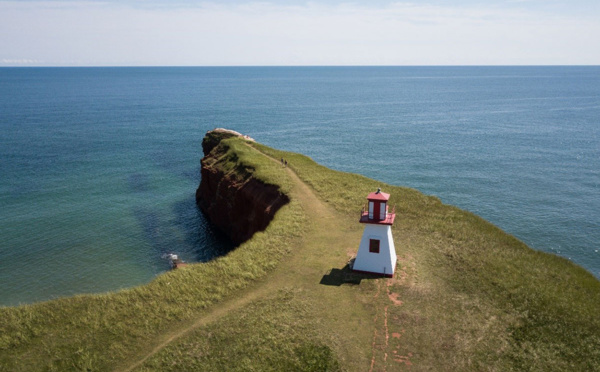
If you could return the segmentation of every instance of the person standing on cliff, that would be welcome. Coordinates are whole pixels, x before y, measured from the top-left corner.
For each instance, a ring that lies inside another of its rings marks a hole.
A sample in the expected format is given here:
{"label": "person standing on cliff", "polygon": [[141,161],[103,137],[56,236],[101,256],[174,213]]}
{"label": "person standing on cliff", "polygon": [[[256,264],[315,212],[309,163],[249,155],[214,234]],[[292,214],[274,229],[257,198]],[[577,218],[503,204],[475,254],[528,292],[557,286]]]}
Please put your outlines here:
{"label": "person standing on cliff", "polygon": [[283,167],[284,165],[284,160],[285,159],[281,158],[281,163]]}
{"label": "person standing on cliff", "polygon": [[288,165],[287,161],[288,160],[285,160],[284,167],[287,167],[287,163]]}

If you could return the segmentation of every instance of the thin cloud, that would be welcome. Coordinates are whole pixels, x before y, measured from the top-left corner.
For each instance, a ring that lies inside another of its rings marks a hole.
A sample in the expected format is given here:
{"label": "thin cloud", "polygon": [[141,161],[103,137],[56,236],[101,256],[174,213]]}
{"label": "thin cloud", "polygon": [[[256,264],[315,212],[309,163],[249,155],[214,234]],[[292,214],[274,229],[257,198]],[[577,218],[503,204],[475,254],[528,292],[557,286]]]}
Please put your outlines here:
{"label": "thin cloud", "polygon": [[462,5],[458,7],[409,3],[392,3],[373,7],[348,3],[327,4],[319,3],[280,5],[269,3],[247,2],[229,4],[201,3],[189,5],[179,1],[177,7],[160,6],[161,2],[150,2],[156,6],[139,7],[139,3],[87,2],[4,2],[0,2],[0,58],[4,64],[25,64],[16,61],[46,61],[52,65],[344,65],[352,64],[379,65],[524,64],[600,64],[600,51],[592,47],[596,35],[600,35],[600,24],[593,15],[588,17],[533,12],[520,8],[506,8]]}
{"label": "thin cloud", "polygon": [[28,65],[39,64],[43,64],[43,61],[31,59],[21,58],[13,59],[9,59],[3,58],[5,59],[0,59],[0,64],[9,65]]}

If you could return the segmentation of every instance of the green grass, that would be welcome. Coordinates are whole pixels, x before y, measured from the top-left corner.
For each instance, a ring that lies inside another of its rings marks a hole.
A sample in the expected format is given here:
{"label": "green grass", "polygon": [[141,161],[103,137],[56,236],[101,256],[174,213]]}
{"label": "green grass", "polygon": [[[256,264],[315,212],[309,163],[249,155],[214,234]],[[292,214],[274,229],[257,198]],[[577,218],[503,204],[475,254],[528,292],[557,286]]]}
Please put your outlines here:
{"label": "green grass", "polygon": [[[279,187],[292,201],[277,213],[269,227],[228,255],[214,261],[163,274],[148,285],[105,295],[80,296],[13,308],[0,308],[0,370],[120,370],[132,366],[145,371],[182,370],[353,370],[357,371],[376,370],[480,370],[600,371],[600,282],[586,271],[562,258],[536,251],[477,216],[410,189],[388,185],[358,175],[333,171],[317,164],[303,155],[284,152],[234,138],[223,140],[214,165],[243,179],[251,176]],[[355,253],[363,228],[356,222],[367,193],[379,187],[392,195],[390,205],[396,205],[397,218],[393,230],[399,262],[395,279],[364,279],[357,285],[330,286],[318,284],[331,269],[342,269],[351,253]],[[277,162],[283,157],[307,188]]]}
{"label": "green grass", "polygon": [[[355,216],[367,193],[379,187],[392,194],[390,205],[396,205],[397,216],[394,231],[398,255],[413,257],[415,283],[397,288],[405,300],[399,318],[416,321],[418,331],[403,340],[406,349],[412,348],[428,355],[428,365],[436,369],[557,370],[600,370],[600,317],[594,315],[600,307],[600,282],[585,270],[560,257],[536,251],[484,220],[472,214],[441,203],[437,198],[424,195],[413,190],[387,185],[356,175],[333,171],[316,164],[303,155],[285,153],[256,144],[260,150],[277,158],[284,156],[302,180],[313,187],[320,197],[344,215]],[[446,365],[449,355],[453,355],[453,361]]]}
{"label": "green grass", "polygon": [[165,350],[145,364],[143,370],[167,371],[188,370],[217,371],[334,371],[341,369],[332,349],[326,344],[328,339],[319,334],[320,321],[312,316],[309,304],[301,290],[288,287],[280,290],[243,308],[232,311],[220,321],[206,326],[169,345]]}
{"label": "green grass", "polygon": [[[0,308],[0,370],[12,371],[53,370],[84,370],[90,366],[95,370],[108,370],[137,351],[146,348],[145,344],[173,328],[181,327],[211,306],[266,275],[291,248],[301,236],[300,223],[306,219],[298,203],[293,201],[280,210],[266,231],[256,234],[253,239],[227,255],[205,264],[192,265],[186,268],[165,273],[147,285],[109,294],[78,296],[25,306]],[[239,148],[236,153],[240,164],[251,164],[252,171],[259,178],[268,182],[276,166],[241,143],[232,143]],[[286,182],[280,175],[278,180],[284,190]],[[225,156],[229,156],[233,153],[224,146]]]}

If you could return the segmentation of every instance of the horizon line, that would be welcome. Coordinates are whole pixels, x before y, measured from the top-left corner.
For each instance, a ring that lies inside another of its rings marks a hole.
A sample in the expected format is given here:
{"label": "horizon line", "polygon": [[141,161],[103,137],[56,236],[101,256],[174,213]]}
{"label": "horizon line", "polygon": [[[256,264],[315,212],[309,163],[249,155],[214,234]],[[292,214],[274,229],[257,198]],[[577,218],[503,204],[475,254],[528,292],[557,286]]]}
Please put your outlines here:
{"label": "horizon line", "polygon": [[153,65],[150,64],[146,65],[0,65],[0,68],[189,68],[193,67],[202,68],[262,68],[266,67],[273,68],[324,67],[600,67],[600,64],[459,64],[455,65],[445,64],[428,64],[418,65],[414,64],[408,65],[333,65],[271,65],[267,64],[263,65]]}

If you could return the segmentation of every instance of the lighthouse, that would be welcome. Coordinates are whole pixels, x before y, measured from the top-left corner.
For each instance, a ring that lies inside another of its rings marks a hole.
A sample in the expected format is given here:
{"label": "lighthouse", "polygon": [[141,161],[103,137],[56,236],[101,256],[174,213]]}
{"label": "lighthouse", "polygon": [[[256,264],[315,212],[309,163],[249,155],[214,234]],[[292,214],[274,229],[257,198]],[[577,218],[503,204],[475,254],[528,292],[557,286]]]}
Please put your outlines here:
{"label": "lighthouse", "polygon": [[397,259],[396,253],[391,230],[395,217],[395,207],[390,214],[388,204],[390,195],[382,192],[380,189],[367,195],[368,207],[361,212],[360,223],[365,224],[363,235],[359,247],[353,266],[354,271],[370,273],[381,274],[387,277],[393,277],[396,265]]}

